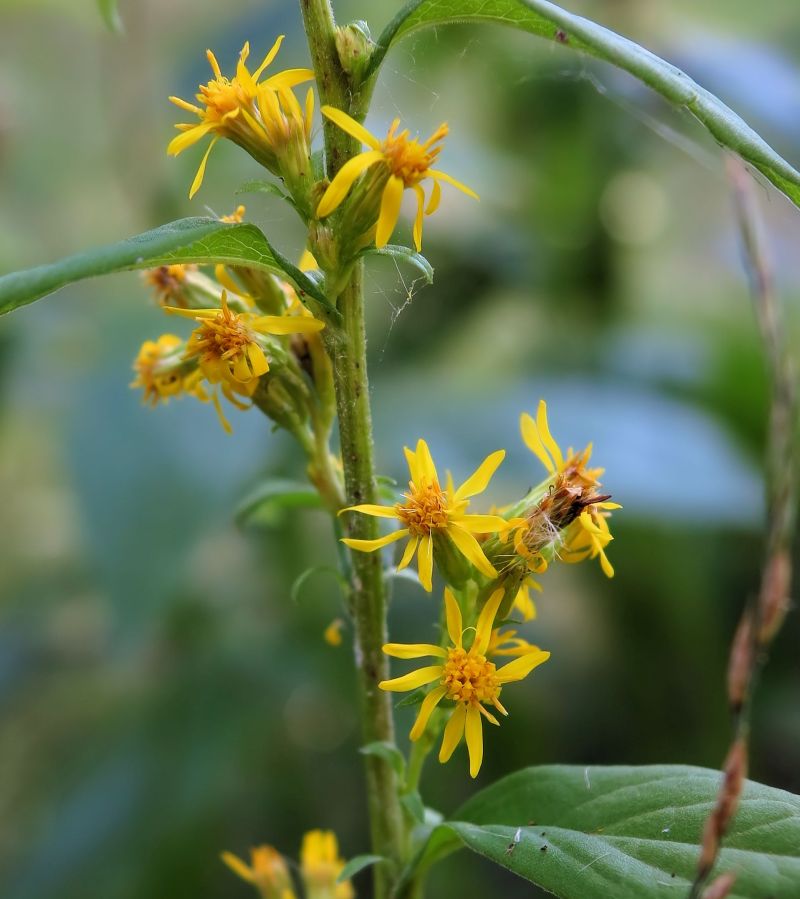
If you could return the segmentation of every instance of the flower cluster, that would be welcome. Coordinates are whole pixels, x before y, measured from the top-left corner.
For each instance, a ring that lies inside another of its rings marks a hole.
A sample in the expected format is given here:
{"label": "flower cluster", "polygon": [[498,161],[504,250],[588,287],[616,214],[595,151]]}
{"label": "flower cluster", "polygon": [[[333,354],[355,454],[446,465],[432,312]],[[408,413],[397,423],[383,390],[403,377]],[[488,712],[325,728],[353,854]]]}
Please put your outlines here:
{"label": "flower cluster", "polygon": [[[526,622],[536,616],[529,590],[542,588],[532,576],[544,573],[554,561],[574,562],[597,557],[606,576],[614,575],[605,551],[612,539],[607,518],[619,505],[600,492],[601,469],[589,467],[592,448],[564,453],[550,432],[545,401],[540,402],[536,419],[523,413],[520,423],[524,443],[544,464],[548,476],[515,505],[483,515],[468,511],[471,499],[485,491],[505,456],[503,449],[493,453],[457,489],[449,472],[443,485],[425,440],[419,440],[415,450],[405,449],[410,475],[408,490],[393,506],[359,504],[343,511],[396,520],[400,528],[376,539],[342,538],[354,550],[372,552],[400,540],[406,541],[397,569],[407,568],[416,554],[420,584],[431,593],[434,567],[438,567],[447,585],[443,594],[446,629],[440,644],[385,644],[384,653],[401,660],[430,656],[438,662],[380,684],[387,691],[419,690],[420,709],[409,737],[418,741],[434,719],[434,711],[443,707],[449,712],[438,759],[445,763],[465,735],[470,759],[470,775],[477,776],[483,756],[482,720],[499,723],[492,710],[507,714],[499,698],[504,684],[523,679],[550,655],[504,625],[510,614],[517,610]],[[492,658],[504,656],[514,659],[498,669]]]}
{"label": "flower cluster", "polygon": [[[313,830],[304,835],[300,852],[299,876],[306,899],[354,899],[354,891],[350,880],[338,881],[346,863],[340,858],[336,835],[331,831]],[[252,848],[250,864],[230,852],[224,852],[221,857],[225,864],[241,878],[254,886],[262,899],[296,899],[296,892],[287,863],[277,850],[267,844]]]}
{"label": "flower cluster", "polygon": [[[144,401],[153,406],[182,395],[192,396],[204,402],[212,402],[226,431],[232,430],[220,403],[220,396],[239,409],[249,408],[257,391],[263,388],[258,403],[281,424],[281,401],[286,406],[285,413],[299,404],[299,398],[292,396],[293,388],[303,385],[297,353],[293,351],[292,339],[313,340],[325,326],[303,307],[289,284],[271,276],[264,278],[257,302],[224,266],[217,266],[212,276],[201,272],[197,266],[174,264],[147,271],[143,277],[166,314],[191,320],[195,327],[185,340],[171,333],[164,334],[155,341],[145,341],[134,363],[135,378],[131,386],[142,390]],[[223,217],[230,222],[241,221],[246,209],[240,206],[231,216]]]}

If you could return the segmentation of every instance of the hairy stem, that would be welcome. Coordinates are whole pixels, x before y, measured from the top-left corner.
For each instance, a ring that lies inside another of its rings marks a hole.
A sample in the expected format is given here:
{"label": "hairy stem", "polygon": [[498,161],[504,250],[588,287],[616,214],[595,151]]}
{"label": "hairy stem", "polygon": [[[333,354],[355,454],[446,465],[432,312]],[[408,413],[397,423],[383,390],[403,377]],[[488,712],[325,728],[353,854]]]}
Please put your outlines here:
{"label": "hairy stem", "polygon": [[[325,329],[325,340],[333,365],[346,500],[349,505],[377,502],[371,415],[366,365],[366,345],[362,265],[354,265],[337,299],[342,322]],[[395,742],[390,695],[378,689],[378,682],[388,677],[388,666],[381,647],[386,641],[386,590],[380,553],[352,553],[349,561],[350,607],[355,629],[355,649],[364,742]],[[393,878],[403,859],[404,826],[395,773],[387,761],[372,754],[365,756],[372,850],[392,862],[375,866],[375,899],[388,899]],[[339,62],[335,44],[335,26],[329,0],[300,0],[321,102],[339,107],[354,115],[363,115],[364,110],[353,108],[348,80]],[[329,178],[361,149],[353,139],[327,121],[325,125],[325,149]],[[373,517],[350,515],[346,524],[350,536],[370,540],[378,536],[378,523]]]}

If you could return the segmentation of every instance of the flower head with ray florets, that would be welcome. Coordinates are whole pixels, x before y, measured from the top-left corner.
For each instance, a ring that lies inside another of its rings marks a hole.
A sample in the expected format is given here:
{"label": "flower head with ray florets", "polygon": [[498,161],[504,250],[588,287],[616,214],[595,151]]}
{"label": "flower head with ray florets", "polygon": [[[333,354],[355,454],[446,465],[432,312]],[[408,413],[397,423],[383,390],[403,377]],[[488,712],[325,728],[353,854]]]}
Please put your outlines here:
{"label": "flower head with ray florets", "polygon": [[[407,129],[399,133],[400,119],[395,119],[385,139],[381,140],[373,135],[362,125],[341,110],[328,106],[322,106],[323,114],[340,128],[370,148],[344,164],[328,187],[317,208],[317,216],[322,219],[334,212],[344,200],[359,177],[373,167],[378,167],[383,177],[376,183],[381,195],[375,233],[375,245],[382,248],[389,240],[398,220],[403,193],[407,189],[413,190],[417,199],[417,211],[413,231],[414,242],[417,250],[421,250],[423,217],[437,211],[441,196],[440,182],[449,183],[469,196],[479,199],[476,193],[449,175],[433,168],[441,149],[441,144],[448,132],[447,124],[443,124],[424,142],[410,138]],[[431,180],[433,185],[427,205],[424,190],[421,183],[425,180]]]}
{"label": "flower head with ray florets", "polygon": [[251,73],[246,65],[250,50],[249,43],[245,43],[240,54],[236,75],[230,79],[223,75],[215,55],[208,49],[207,56],[215,78],[199,88],[196,105],[175,97],[170,97],[171,102],[198,117],[200,121],[196,124],[182,123],[175,126],[181,133],[168,145],[168,154],[176,156],[208,135],[212,135],[212,140],[203,157],[190,190],[190,199],[201,186],[210,152],[221,137],[225,137],[240,145],[258,161],[279,176],[291,176],[285,169],[283,156],[287,153],[296,160],[298,155],[307,159],[313,112],[313,93],[308,91],[305,110],[301,109],[291,89],[296,85],[314,79],[313,71],[305,68],[288,69],[259,81],[266,68],[273,62],[284,38],[280,36],[257,69]]}
{"label": "flower head with ray florets", "polygon": [[416,552],[420,582],[429,593],[432,589],[432,576],[434,552],[434,538],[438,535],[449,538],[461,554],[486,577],[497,577],[497,572],[484,554],[474,534],[495,533],[508,528],[508,522],[499,516],[467,514],[469,499],[485,490],[492,476],[506,455],[503,449],[489,455],[479,467],[459,488],[455,490],[449,476],[446,487],[442,488],[427,443],[420,438],[415,451],[405,448],[411,479],[404,500],[390,507],[370,504],[357,505],[344,510],[397,520],[403,527],[384,537],[373,540],[345,538],[343,542],[355,550],[372,551],[404,538],[409,538],[398,569],[408,567]]}
{"label": "flower head with ray florets", "polygon": [[515,551],[527,560],[532,571],[541,571],[548,566],[540,550],[555,539],[559,539],[558,557],[563,561],[571,563],[598,557],[603,571],[610,578],[615,573],[604,551],[613,538],[607,520],[612,510],[622,508],[618,503],[608,502],[608,496],[599,493],[603,468],[589,468],[592,451],[591,443],[578,453],[569,448],[565,455],[550,432],[545,401],[541,400],[538,407],[536,419],[526,413],[521,416],[520,427],[523,440],[531,451],[538,457],[551,476],[548,491],[529,511],[516,531]]}
{"label": "flower head with ray florets", "polygon": [[[407,691],[439,682],[424,698],[410,734],[411,741],[417,741],[421,737],[435,708],[443,701],[450,700],[456,705],[446,725],[439,755],[440,762],[447,762],[464,735],[469,754],[471,776],[476,777],[481,766],[483,755],[482,717],[494,724],[500,724],[486,706],[490,705],[504,716],[508,713],[500,701],[501,689],[506,683],[522,680],[536,667],[548,659],[551,654],[520,640],[493,634],[494,619],[505,592],[501,588],[494,592],[481,610],[470,647],[466,647],[464,637],[472,628],[463,629],[461,608],[449,588],[444,592],[447,630],[451,645],[446,648],[432,644],[387,644],[382,648],[386,654],[400,659],[411,659],[429,656],[440,659],[439,663],[381,683],[380,688],[389,691]],[[487,658],[491,650],[494,655],[517,655],[512,661],[499,668]]]}

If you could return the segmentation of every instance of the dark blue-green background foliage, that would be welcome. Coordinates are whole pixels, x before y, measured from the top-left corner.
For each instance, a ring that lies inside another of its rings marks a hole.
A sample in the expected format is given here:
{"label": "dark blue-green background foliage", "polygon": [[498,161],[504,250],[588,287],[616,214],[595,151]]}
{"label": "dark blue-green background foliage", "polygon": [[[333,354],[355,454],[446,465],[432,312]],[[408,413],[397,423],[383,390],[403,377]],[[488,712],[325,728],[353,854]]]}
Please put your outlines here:
{"label": "dark blue-green background foliage", "polygon": [[[530,638],[552,651],[551,661],[507,695],[511,717],[490,734],[478,785],[532,762],[720,764],[729,738],[723,691],[726,650],[743,601],[758,585],[766,383],[719,153],[691,121],[615,71],[526,36],[495,28],[452,27],[413,37],[389,57],[368,124],[379,133],[396,114],[424,134],[445,118],[452,128],[440,165],[482,194],[480,206],[452,190],[426,228],[425,252],[437,271],[432,289],[381,259],[368,272],[372,388],[381,471],[403,479],[402,445],[425,435],[441,465],[461,478],[498,445],[510,452],[485,502],[509,502],[541,477],[538,464],[518,440],[518,415],[545,396],[558,440],[578,447],[593,439],[608,489],[626,508],[615,516],[612,582],[593,564],[552,569]],[[291,584],[307,567],[336,559],[329,523],[315,511],[275,512],[247,531],[232,524],[235,504],[260,477],[303,477],[299,454],[255,412],[234,415],[235,437],[223,434],[210,407],[183,401],[151,412],[127,386],[139,341],[177,326],[163,319],[132,274],[72,288],[0,322],[0,891],[5,899],[193,899],[250,894],[220,864],[217,853],[266,840],[293,856],[305,828],[334,827],[348,856],[367,850],[350,653],[323,643],[322,630],[341,611],[335,578],[316,574],[292,604]],[[164,153],[176,115],[166,95],[189,96],[207,73],[203,50],[211,45],[228,70],[246,38],[258,57],[281,31],[289,35],[278,62],[290,67],[307,61],[297,10],[292,2],[122,2],[126,37],[105,34],[90,1],[6,2],[0,8],[0,272],[39,262],[189,214],[230,211],[238,184],[259,174],[254,162],[231,145],[217,148],[199,198],[185,199],[200,151],[169,160]],[[780,0],[759,3],[585,0],[574,8],[616,27],[680,65],[737,109],[796,165],[800,160],[799,11]],[[797,615],[791,614],[763,678],[756,711],[752,775],[767,783],[798,791],[797,747],[800,734]],[[764,188],[767,231],[793,336],[800,283],[797,213]],[[532,895],[529,887],[473,858],[435,874],[432,895]],[[396,584],[390,624],[397,640],[430,638],[438,601],[404,580]],[[423,780],[428,804],[447,813],[475,789],[461,750],[447,768],[433,761]],[[303,236],[276,200],[259,196],[248,212],[287,255],[299,255]],[[342,18],[369,16],[378,32],[398,3],[339,3]],[[399,714],[403,734],[413,713]]]}

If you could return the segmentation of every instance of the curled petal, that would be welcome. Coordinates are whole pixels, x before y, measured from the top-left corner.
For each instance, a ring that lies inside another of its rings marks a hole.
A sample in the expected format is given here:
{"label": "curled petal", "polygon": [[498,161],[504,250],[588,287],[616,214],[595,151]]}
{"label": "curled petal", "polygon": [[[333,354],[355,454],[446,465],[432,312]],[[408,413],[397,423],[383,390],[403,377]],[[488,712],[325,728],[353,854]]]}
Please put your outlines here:
{"label": "curled petal", "polygon": [[207,162],[211,152],[219,139],[219,136],[215,135],[211,142],[202,159],[194,180],[190,189],[189,196],[190,200],[196,194],[202,184],[206,168]]}
{"label": "curled petal", "polygon": [[342,538],[342,542],[350,548],[361,551],[368,552],[379,549],[408,535],[408,529],[402,529],[380,538],[370,539]]}
{"label": "curled petal", "polygon": [[480,199],[477,193],[470,188],[455,179],[451,176],[443,172],[430,169],[426,173],[427,176],[439,181],[443,181],[450,184],[467,195],[477,200]]}

